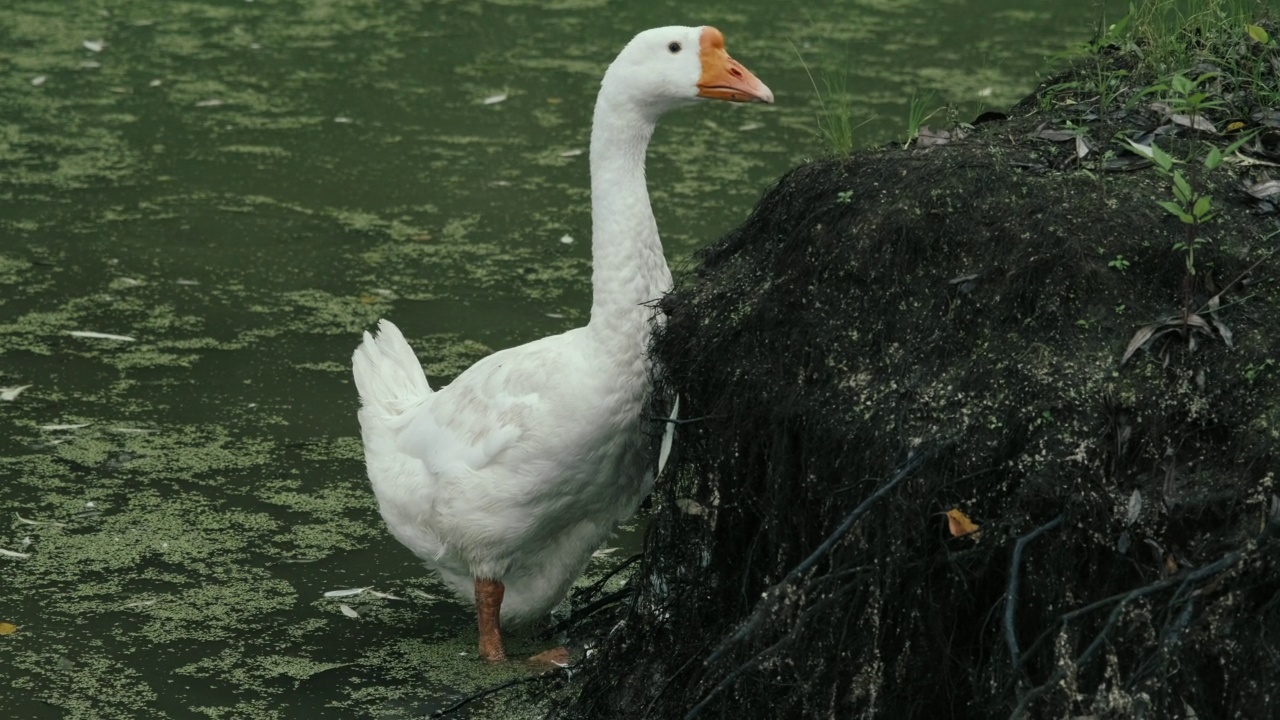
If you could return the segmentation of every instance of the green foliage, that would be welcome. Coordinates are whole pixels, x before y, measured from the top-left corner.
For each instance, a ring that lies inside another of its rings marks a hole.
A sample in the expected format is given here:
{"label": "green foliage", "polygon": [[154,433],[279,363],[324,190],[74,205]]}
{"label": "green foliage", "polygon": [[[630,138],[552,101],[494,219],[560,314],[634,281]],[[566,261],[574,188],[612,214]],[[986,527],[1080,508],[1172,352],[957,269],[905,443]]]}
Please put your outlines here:
{"label": "green foliage", "polygon": [[1164,72],[1196,66],[1200,50],[1209,46],[1223,46],[1226,39],[1246,37],[1262,44],[1272,42],[1265,30],[1255,22],[1275,14],[1274,3],[1269,0],[1145,0],[1131,4],[1124,25],[1117,34],[1141,50],[1144,64]]}
{"label": "green foliage", "polygon": [[1106,264],[1110,267],[1122,272],[1130,266],[1130,261],[1124,258],[1123,254],[1119,254],[1113,259]]}
{"label": "green foliage", "polygon": [[933,93],[931,92],[923,96],[913,95],[910,101],[906,141],[904,143],[904,148],[919,136],[919,131],[924,122],[933,117],[942,108],[937,108],[926,114],[926,107],[933,97]]}
{"label": "green foliage", "polygon": [[[1149,146],[1143,146],[1129,141],[1129,145],[1137,152],[1150,158],[1159,172],[1170,178],[1172,199],[1157,201],[1158,205],[1171,215],[1178,218],[1186,227],[1186,233],[1183,239],[1174,243],[1173,250],[1185,252],[1185,262],[1188,275],[1195,275],[1195,249],[1207,241],[1201,234],[1200,227],[1215,217],[1211,197],[1197,189],[1188,175],[1176,166],[1188,164],[1171,156],[1153,143]],[[1204,171],[1214,171],[1226,158],[1255,136],[1252,132],[1239,138],[1221,150],[1214,146],[1207,151],[1201,163]]]}
{"label": "green foliage", "polygon": [[819,89],[818,84],[799,50],[792,45],[811,83],[819,103],[819,111],[817,117],[818,134],[824,139],[829,150],[835,155],[845,155],[851,152],[855,146],[856,130],[866,122],[854,123],[852,109],[854,104],[852,96],[847,90],[847,76],[843,74],[823,74],[822,79],[825,90]]}

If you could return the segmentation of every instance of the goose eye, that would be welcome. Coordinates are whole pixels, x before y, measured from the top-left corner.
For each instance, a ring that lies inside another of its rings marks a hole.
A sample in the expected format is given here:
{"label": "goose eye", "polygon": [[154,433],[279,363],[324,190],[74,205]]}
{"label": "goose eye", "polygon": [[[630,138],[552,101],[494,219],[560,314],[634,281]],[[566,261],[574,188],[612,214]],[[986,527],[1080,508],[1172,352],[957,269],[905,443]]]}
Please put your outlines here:
{"label": "goose eye", "polygon": [[679,52],[683,48],[679,42],[671,42],[668,46],[669,51],[674,54]]}

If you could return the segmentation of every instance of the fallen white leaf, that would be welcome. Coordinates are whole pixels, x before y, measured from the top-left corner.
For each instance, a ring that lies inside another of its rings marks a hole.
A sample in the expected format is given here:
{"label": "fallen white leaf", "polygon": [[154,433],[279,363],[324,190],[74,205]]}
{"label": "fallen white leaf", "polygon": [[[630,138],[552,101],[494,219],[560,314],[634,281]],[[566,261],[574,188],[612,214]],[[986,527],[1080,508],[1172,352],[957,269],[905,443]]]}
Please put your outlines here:
{"label": "fallen white leaf", "polygon": [[337,598],[354,596],[363,593],[368,588],[351,588],[349,589],[336,590],[324,592],[323,596],[327,598]]}
{"label": "fallen white leaf", "polygon": [[344,116],[338,116],[333,118],[333,122],[343,124],[348,124],[354,122],[351,118]]}
{"label": "fallen white leaf", "polygon": [[95,331],[68,331],[69,335],[79,338],[100,339],[104,339],[131,342],[136,342],[135,338],[131,336],[97,332]]}
{"label": "fallen white leaf", "polygon": [[749,122],[744,124],[739,127],[739,131],[743,132],[747,132],[759,129],[764,127],[764,124],[759,122]]}
{"label": "fallen white leaf", "polygon": [[28,553],[23,553],[0,548],[0,556],[21,559],[25,559],[30,557]]}
{"label": "fallen white leaf", "polygon": [[20,522],[26,524],[39,526],[44,525],[49,525],[57,527],[66,527],[65,523],[50,520],[40,521],[27,519],[16,513],[15,514],[16,519]]}
{"label": "fallen white leaf", "polygon": [[99,53],[106,47],[107,43],[103,40],[86,40],[82,43],[83,47],[95,53]]}
{"label": "fallen white leaf", "polygon": [[360,617],[359,613],[345,603],[339,604],[340,611],[346,616],[350,618],[358,618]]}
{"label": "fallen white leaf", "polygon": [[195,102],[195,107],[216,107],[226,104],[223,100],[215,98]]}
{"label": "fallen white leaf", "polygon": [[582,155],[584,151],[580,148],[575,148],[560,153],[559,156],[565,158],[574,157]]}
{"label": "fallen white leaf", "polygon": [[153,88],[162,85],[162,79],[152,79],[148,84],[148,86]]}
{"label": "fallen white leaf", "polygon": [[379,599],[403,601],[405,599],[389,593],[385,593],[374,590],[369,590],[370,594]]}
{"label": "fallen white leaf", "polygon": [[21,393],[32,386],[29,384],[27,385],[6,387],[0,388],[0,401],[14,401]]}
{"label": "fallen white leaf", "polygon": [[572,244],[576,241],[571,235],[565,234],[560,238],[560,242],[567,245]]}
{"label": "fallen white leaf", "polygon": [[30,82],[32,86],[40,86],[44,84],[47,80],[47,76],[43,75],[39,75],[32,78]]}
{"label": "fallen white leaf", "polygon": [[484,98],[481,102],[485,105],[494,105],[506,101],[509,97],[507,93],[504,93],[492,95]]}

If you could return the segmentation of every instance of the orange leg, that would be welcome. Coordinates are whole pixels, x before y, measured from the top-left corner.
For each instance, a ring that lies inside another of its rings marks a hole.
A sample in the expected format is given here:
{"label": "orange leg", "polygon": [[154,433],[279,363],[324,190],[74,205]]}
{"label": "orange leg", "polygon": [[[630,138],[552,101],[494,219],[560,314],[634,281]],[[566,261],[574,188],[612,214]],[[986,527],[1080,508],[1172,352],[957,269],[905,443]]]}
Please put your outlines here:
{"label": "orange leg", "polygon": [[505,589],[501,581],[476,579],[474,587],[479,629],[479,655],[482,660],[497,663],[506,659],[501,636],[500,619],[500,611]]}

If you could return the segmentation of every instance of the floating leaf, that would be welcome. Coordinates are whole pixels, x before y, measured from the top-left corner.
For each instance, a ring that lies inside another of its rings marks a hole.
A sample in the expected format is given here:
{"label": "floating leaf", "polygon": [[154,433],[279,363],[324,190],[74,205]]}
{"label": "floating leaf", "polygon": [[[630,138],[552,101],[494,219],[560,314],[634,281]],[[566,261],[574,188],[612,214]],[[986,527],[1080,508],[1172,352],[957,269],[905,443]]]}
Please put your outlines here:
{"label": "floating leaf", "polygon": [[487,105],[492,105],[504,102],[508,99],[509,95],[505,92],[493,95],[486,97],[482,100],[482,104]]}
{"label": "floating leaf", "polygon": [[47,80],[47,75],[39,75],[34,77],[30,80],[30,84],[34,86],[38,87],[44,84]]}
{"label": "floating leaf", "polygon": [[369,594],[379,599],[403,601],[405,599],[389,593],[385,593],[370,589]]}
{"label": "floating leaf", "polygon": [[559,240],[560,243],[567,245],[573,244],[576,240],[571,236],[565,233]]}
{"label": "floating leaf", "polygon": [[95,53],[100,53],[107,45],[104,40],[85,40],[82,44],[83,47]]}
{"label": "floating leaf", "polygon": [[205,108],[206,107],[217,107],[225,104],[224,100],[216,98],[209,99],[203,100],[195,103],[195,107]]}
{"label": "floating leaf", "polygon": [[350,618],[357,619],[360,617],[359,613],[348,605],[342,602],[339,606],[340,611],[346,616]]}
{"label": "floating leaf", "polygon": [[137,341],[134,337],[130,336],[90,331],[68,331],[69,335],[79,338],[118,340],[116,341],[133,342]]}
{"label": "floating leaf", "polygon": [[0,635],[10,635],[15,633],[18,629],[16,625],[6,622],[0,622]]}
{"label": "floating leaf", "polygon": [[0,389],[0,401],[14,401],[20,394],[31,386],[29,383],[28,385],[4,387]]}
{"label": "floating leaf", "polygon": [[0,556],[18,559],[25,559],[30,557],[29,554],[0,548]]}
{"label": "floating leaf", "polygon": [[976,540],[980,533],[978,525],[974,523],[961,511],[957,508],[953,508],[945,512],[948,522],[948,527],[950,532],[953,537],[970,537]]}
{"label": "floating leaf", "polygon": [[583,149],[579,148],[575,148],[558,153],[560,157],[567,158],[579,156],[583,154]]}
{"label": "floating leaf", "polygon": [[20,523],[37,526],[42,526],[67,527],[65,523],[49,520],[40,521],[27,519],[16,513],[15,512],[15,517]]}
{"label": "floating leaf", "polygon": [[326,598],[334,598],[349,597],[363,593],[369,588],[350,588],[352,589],[347,589],[328,591],[322,595]]}
{"label": "floating leaf", "polygon": [[60,431],[81,429],[90,425],[92,423],[80,423],[78,424],[51,424],[39,426],[38,429],[46,431]]}

